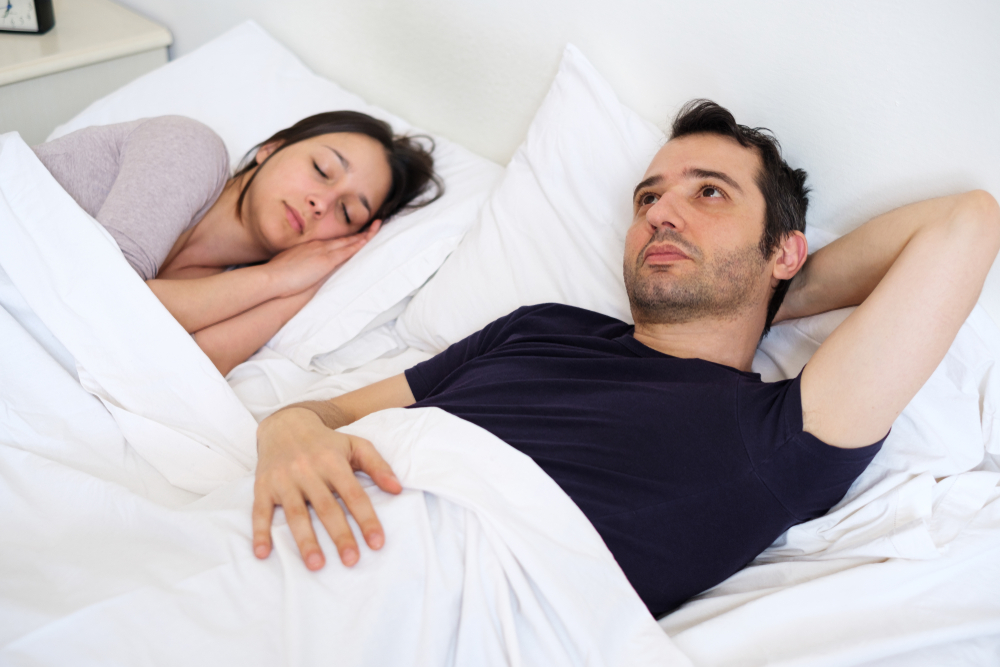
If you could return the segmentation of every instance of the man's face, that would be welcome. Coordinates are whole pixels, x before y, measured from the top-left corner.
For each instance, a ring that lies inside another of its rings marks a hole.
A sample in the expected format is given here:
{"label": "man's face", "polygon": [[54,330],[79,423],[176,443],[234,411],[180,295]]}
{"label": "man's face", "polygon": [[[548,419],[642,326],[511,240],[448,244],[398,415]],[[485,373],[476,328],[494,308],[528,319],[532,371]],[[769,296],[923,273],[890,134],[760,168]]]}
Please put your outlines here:
{"label": "man's face", "polygon": [[635,192],[633,222],[627,234],[624,259],[624,277],[635,321],[647,323],[680,323],[702,318],[732,319],[747,311],[756,311],[765,304],[769,294],[771,274],[768,261],[761,255],[758,245],[764,228],[765,201],[755,181],[761,161],[755,152],[726,137],[698,133],[669,141],[655,156]]}

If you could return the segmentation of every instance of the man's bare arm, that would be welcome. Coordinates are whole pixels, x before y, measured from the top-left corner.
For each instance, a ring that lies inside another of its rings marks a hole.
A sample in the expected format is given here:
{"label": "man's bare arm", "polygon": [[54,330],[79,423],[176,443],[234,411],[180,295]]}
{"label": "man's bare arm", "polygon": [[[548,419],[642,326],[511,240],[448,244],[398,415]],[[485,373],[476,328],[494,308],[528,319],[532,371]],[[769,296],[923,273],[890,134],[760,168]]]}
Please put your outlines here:
{"label": "man's bare arm", "polygon": [[953,198],[947,197],[913,204],[877,217],[812,254],[792,281],[790,288],[773,322],[803,317],[861,304],[874,290],[896,260],[903,249],[918,230],[933,221],[930,207],[937,207]]}
{"label": "man's bare arm", "polygon": [[306,401],[285,406],[282,411],[300,407],[314,412],[328,428],[335,429],[354,422],[374,412],[392,407],[407,407],[416,401],[403,373],[326,401]]}
{"label": "man's bare arm", "polygon": [[348,566],[355,564],[359,556],[357,544],[342,509],[332,494],[338,493],[357,522],[369,547],[379,550],[385,541],[384,532],[368,497],[354,475],[355,470],[365,472],[385,492],[400,493],[401,486],[389,466],[368,440],[331,430],[351,423],[378,410],[411,405],[415,400],[404,374],[393,377],[327,401],[311,401],[288,406],[262,421],[258,428],[258,462],[254,492],[253,523],[253,550],[259,558],[266,558],[271,549],[270,531],[275,506],[281,505],[307,568],[314,570],[324,567],[325,559],[316,539],[308,509],[310,504],[335,544],[342,562]]}
{"label": "man's bare arm", "polygon": [[830,445],[848,448],[864,446],[883,437],[893,422],[939,364],[977,300],[1000,247],[1000,208],[989,193],[977,191],[908,205],[878,217],[812,256],[785,314],[792,317],[860,303],[856,311],[830,335],[802,372],[802,398],[804,429]]}

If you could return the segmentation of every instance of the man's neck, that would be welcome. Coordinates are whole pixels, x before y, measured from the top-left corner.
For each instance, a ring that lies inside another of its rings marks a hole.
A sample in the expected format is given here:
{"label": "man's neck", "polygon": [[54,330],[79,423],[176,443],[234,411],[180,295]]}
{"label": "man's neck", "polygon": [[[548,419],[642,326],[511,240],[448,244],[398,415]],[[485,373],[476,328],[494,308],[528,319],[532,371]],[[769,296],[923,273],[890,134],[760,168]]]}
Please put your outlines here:
{"label": "man's neck", "polygon": [[753,317],[745,314],[729,319],[701,319],[680,323],[661,323],[636,321],[634,338],[641,343],[662,353],[681,358],[696,358],[732,367],[744,371],[750,371],[754,355],[764,323],[763,317]]}

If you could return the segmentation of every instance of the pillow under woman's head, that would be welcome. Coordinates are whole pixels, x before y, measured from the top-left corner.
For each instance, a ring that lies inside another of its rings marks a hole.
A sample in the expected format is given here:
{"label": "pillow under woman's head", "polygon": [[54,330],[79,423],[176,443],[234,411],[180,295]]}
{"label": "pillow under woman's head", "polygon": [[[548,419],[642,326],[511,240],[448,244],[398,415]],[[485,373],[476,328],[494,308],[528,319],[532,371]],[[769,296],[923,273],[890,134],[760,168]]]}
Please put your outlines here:
{"label": "pillow under woman's head", "polygon": [[[411,134],[415,128],[310,71],[298,58],[253,22],[247,22],[184,56],[140,78],[96,102],[53,133],[50,140],[86,126],[110,124],[159,115],[184,115],[205,123],[222,137],[235,167],[242,156],[276,132],[314,114],[335,110],[356,110],[387,122],[395,134]],[[445,196],[427,207],[395,216],[355,257],[336,272],[306,306],[276,334],[267,345],[307,369],[314,358],[342,347],[395,308],[431,276],[476,218],[479,207],[494,186],[503,169],[442,137],[434,136],[435,173],[445,182]]]}

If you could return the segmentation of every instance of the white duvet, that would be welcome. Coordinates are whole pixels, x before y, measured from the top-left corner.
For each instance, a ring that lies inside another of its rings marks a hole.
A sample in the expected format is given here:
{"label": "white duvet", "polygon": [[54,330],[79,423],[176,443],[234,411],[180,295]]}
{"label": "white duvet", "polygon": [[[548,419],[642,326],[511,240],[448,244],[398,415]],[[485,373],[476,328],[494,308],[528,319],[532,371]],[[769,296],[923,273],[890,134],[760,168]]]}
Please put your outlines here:
{"label": "white duvet", "polygon": [[[532,461],[479,428],[435,409],[378,412],[348,428],[376,443],[406,488],[398,497],[367,487],[387,533],[386,546],[376,553],[363,548],[360,563],[349,570],[333,559],[319,574],[306,571],[280,511],[273,530],[275,552],[262,562],[250,553],[250,531],[256,422],[216,370],[134,274],[101,227],[75,206],[16,135],[0,136],[0,399],[0,665],[297,665],[685,665],[689,663],[652,619],[593,528],[572,502]],[[329,555],[336,551],[320,527],[321,544]]]}
{"label": "white duvet", "polygon": [[[941,366],[896,424],[881,454],[832,513],[792,529],[749,567],[655,624],[580,510],[532,462],[481,429],[436,410],[396,410],[375,414],[348,428],[376,443],[407,489],[397,498],[367,487],[386,529],[387,545],[348,570],[332,559],[319,574],[305,570],[280,511],[275,519],[273,555],[261,562],[249,550],[256,419],[280,404],[354,388],[364,372],[321,379],[267,354],[240,367],[227,384],[136,276],[101,227],[75,206],[16,135],[3,135],[0,146],[0,665],[260,664],[493,665],[927,665],[994,664],[1000,645],[1000,430],[992,426],[1000,389],[1000,333],[977,308]],[[792,376],[844,313],[776,326],[754,362],[766,380]],[[335,550],[320,526],[317,531],[328,555]]]}

